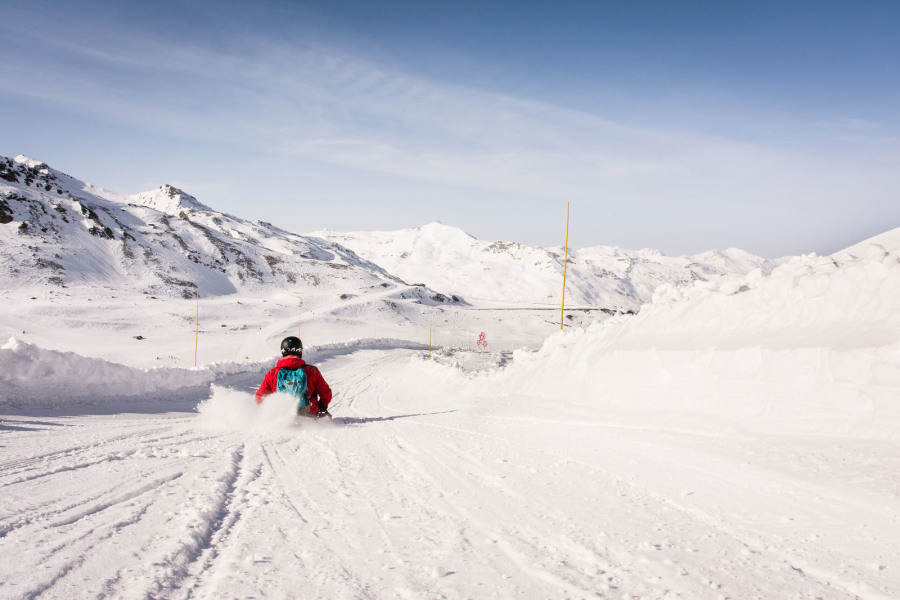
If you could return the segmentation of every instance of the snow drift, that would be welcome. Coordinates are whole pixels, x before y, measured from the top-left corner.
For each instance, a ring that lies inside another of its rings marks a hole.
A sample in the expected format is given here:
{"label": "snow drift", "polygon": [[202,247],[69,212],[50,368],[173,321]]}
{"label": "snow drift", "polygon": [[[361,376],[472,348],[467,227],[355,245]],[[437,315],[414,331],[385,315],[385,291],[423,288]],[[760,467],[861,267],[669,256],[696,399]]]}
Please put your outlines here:
{"label": "snow drift", "polygon": [[[217,417],[227,413],[231,415],[220,423],[226,428],[236,423],[244,429],[253,429],[257,423],[249,417],[253,412],[252,392],[261,381],[265,372],[275,364],[276,357],[261,361],[238,362],[221,361],[195,368],[161,367],[141,369],[101,359],[82,356],[76,353],[46,349],[23,341],[13,336],[0,350],[0,413],[9,408],[60,408],[74,405],[111,407],[140,402],[143,409],[159,405],[160,401],[180,401],[182,410],[191,408],[200,401],[206,400],[200,412]],[[317,362],[362,350],[426,349],[421,343],[392,339],[358,339],[350,341],[305,348],[305,356]],[[269,427],[268,411],[261,422],[263,428]]]}
{"label": "snow drift", "polygon": [[871,244],[830,257],[807,255],[794,258],[765,276],[760,269],[743,278],[725,277],[715,282],[700,282],[683,292],[665,284],[657,290],[653,302],[632,318],[617,317],[583,330],[561,333],[549,339],[538,353],[518,353],[513,365],[476,383],[512,411],[531,413],[535,408],[566,418],[649,427],[676,428],[721,432],[808,433],[900,440],[900,260],[897,249]]}
{"label": "snow drift", "polygon": [[139,369],[101,359],[85,357],[75,353],[41,348],[12,337],[0,350],[0,407],[61,407],[73,405],[110,405],[123,401],[149,401],[172,400],[195,402],[208,396],[211,383],[238,373],[259,371],[260,367],[257,363],[245,365],[229,362],[216,363],[194,369],[163,367],[148,369]]}

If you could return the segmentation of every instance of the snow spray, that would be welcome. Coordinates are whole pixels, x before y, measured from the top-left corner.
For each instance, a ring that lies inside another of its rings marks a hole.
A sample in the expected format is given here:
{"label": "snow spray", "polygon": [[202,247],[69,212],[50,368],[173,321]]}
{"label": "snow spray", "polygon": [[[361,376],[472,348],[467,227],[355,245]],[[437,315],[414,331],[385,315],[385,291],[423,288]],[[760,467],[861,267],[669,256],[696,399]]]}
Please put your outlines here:
{"label": "snow spray", "polygon": [[215,430],[224,431],[283,432],[292,428],[296,414],[296,400],[284,394],[271,394],[260,405],[256,404],[252,395],[242,391],[213,385],[210,398],[200,403],[196,409],[199,414],[199,422],[204,426]]}

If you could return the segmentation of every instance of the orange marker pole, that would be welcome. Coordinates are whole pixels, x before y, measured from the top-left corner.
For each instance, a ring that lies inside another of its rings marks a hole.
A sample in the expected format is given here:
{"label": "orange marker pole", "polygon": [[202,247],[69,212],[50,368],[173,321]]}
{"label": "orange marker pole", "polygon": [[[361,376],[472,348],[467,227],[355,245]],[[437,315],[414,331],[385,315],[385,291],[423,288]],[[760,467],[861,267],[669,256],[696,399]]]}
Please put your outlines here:
{"label": "orange marker pole", "polygon": [[567,201],[567,213],[564,257],[564,275],[562,295],[561,320],[560,325],[560,329],[563,330],[564,316],[565,292],[566,284],[567,260],[568,233],[569,229],[569,204]]}

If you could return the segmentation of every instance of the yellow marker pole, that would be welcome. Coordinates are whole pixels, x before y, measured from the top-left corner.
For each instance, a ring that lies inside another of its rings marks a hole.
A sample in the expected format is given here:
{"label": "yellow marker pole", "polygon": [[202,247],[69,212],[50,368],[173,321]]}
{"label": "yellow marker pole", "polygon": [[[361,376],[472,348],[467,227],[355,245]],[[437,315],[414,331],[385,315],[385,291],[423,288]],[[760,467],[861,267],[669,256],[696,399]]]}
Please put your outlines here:
{"label": "yellow marker pole", "polygon": [[195,345],[195,357],[194,366],[197,366],[198,347],[199,335],[199,291],[196,292],[197,302],[196,322]]}
{"label": "yellow marker pole", "polygon": [[568,233],[569,227],[569,204],[567,201],[567,214],[564,257],[564,275],[562,295],[561,320],[560,325],[560,329],[563,330],[564,316],[565,292],[566,284],[567,260]]}

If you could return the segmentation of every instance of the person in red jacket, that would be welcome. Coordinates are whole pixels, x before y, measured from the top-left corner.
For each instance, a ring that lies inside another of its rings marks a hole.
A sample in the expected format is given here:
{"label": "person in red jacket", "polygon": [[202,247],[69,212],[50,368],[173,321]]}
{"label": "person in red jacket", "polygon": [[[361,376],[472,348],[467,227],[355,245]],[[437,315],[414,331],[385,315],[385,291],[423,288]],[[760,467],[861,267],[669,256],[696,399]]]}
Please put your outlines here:
{"label": "person in red jacket", "polygon": [[255,395],[256,404],[260,404],[266,396],[278,392],[289,393],[298,399],[297,413],[302,416],[323,417],[332,417],[326,410],[332,398],[332,392],[317,367],[306,363],[302,358],[302,341],[297,337],[291,336],[284,339],[281,344],[282,358],[277,361],[276,367],[267,372]]}

